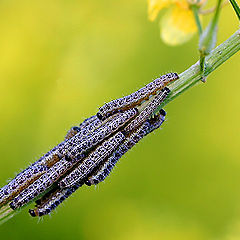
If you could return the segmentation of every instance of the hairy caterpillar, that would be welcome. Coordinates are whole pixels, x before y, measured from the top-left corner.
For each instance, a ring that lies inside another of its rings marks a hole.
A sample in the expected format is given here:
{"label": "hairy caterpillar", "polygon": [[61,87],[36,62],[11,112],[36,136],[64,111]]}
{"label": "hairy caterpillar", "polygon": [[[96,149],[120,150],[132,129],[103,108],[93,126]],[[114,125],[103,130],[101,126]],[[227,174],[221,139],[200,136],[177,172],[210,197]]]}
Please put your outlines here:
{"label": "hairy caterpillar", "polygon": [[37,206],[33,209],[29,209],[29,214],[33,217],[38,216],[40,217],[48,214],[52,211],[67,198],[73,193],[80,187],[83,185],[81,184],[76,183],[75,185],[69,188],[61,189],[57,188],[57,189],[46,196],[46,199],[43,199],[43,201],[36,205]]}
{"label": "hairy caterpillar", "polygon": [[115,149],[122,143],[125,138],[125,136],[121,133],[123,132],[118,132],[112,137],[105,141],[91,153],[90,154],[87,158],[83,160],[83,162],[68,175],[61,180],[58,184],[61,188],[71,187],[72,186],[76,184],[74,183],[79,183],[84,180],[87,176],[89,174],[105,159],[110,156]]}
{"label": "hairy caterpillar", "polygon": [[159,78],[156,79],[152,82],[148,84],[144,87],[133,93],[129,95],[109,102],[100,107],[98,112],[97,115],[100,120],[104,120],[105,119],[114,113],[120,110],[126,110],[135,107],[140,104],[143,100],[147,100],[151,96],[149,95],[154,95],[160,90],[167,86],[171,82],[176,80],[180,78],[179,77],[177,73],[169,73],[165,75],[164,75]]}
{"label": "hairy caterpillar", "polygon": [[31,166],[29,167],[24,171],[20,174],[19,174],[11,181],[4,187],[0,190],[0,206],[4,205],[7,202],[11,200],[20,192],[31,184],[43,174],[45,173],[47,169],[45,166],[37,165],[35,166]]}
{"label": "hairy caterpillar", "polygon": [[[127,152],[131,148],[147,134],[161,126],[164,121],[166,115],[165,111],[161,109],[159,113],[155,115],[148,120],[139,128],[126,139],[108,159],[104,164],[102,164],[97,172],[89,177],[85,183],[85,184],[90,185],[95,184],[95,185],[102,181],[106,178],[121,156]],[[80,175],[69,174],[72,176],[67,176],[66,178],[70,179],[70,177],[75,178],[74,183],[70,185],[65,188],[58,188],[53,190],[46,194],[40,199],[36,201],[37,205],[34,209],[30,209],[29,212],[31,216],[41,216],[49,214],[51,212],[61,203],[81,186],[83,183],[82,179],[75,180]],[[88,160],[86,170],[90,168],[89,161]],[[100,153],[104,153],[101,150]],[[95,156],[98,156],[95,152]]]}
{"label": "hairy caterpillar", "polygon": [[127,134],[130,133],[136,129],[148,119],[153,113],[156,109],[166,98],[170,92],[170,90],[166,87],[160,91],[154,98],[151,102],[149,102],[146,108],[137,115],[135,119],[128,124],[124,129],[124,130]]}
{"label": "hairy caterpillar", "polygon": [[78,133],[80,132],[81,136],[86,135],[94,128],[98,126],[102,123],[95,114],[94,116],[88,118],[82,122],[79,126],[73,127],[69,130],[65,138],[65,140],[56,146],[35,162],[19,174],[14,178],[6,185],[0,189],[0,206],[4,205],[7,202],[11,200],[20,192],[31,184],[47,171],[51,167],[58,161],[60,160],[58,153],[59,149],[63,147],[64,144],[67,144],[67,141]]}
{"label": "hairy caterpillar", "polygon": [[62,176],[66,173],[66,171],[70,169],[73,165],[73,163],[65,160],[66,159],[62,159],[56,163],[44,174],[29,186],[23,190],[20,194],[15,197],[11,203],[10,201],[10,206],[12,209],[16,209],[21,207],[48,189],[55,182]]}
{"label": "hairy caterpillar", "polygon": [[79,138],[76,136],[71,139],[71,144],[64,149],[60,149],[59,151],[62,155],[67,157],[67,159],[72,160],[76,159],[78,160],[82,159],[81,154],[89,150],[101,142],[115,132],[121,127],[127,123],[130,120],[137,115],[138,111],[138,110],[134,108],[135,109],[129,109],[129,110],[122,113],[117,114],[111,119],[100,127],[95,129],[94,131],[89,134],[84,138]]}

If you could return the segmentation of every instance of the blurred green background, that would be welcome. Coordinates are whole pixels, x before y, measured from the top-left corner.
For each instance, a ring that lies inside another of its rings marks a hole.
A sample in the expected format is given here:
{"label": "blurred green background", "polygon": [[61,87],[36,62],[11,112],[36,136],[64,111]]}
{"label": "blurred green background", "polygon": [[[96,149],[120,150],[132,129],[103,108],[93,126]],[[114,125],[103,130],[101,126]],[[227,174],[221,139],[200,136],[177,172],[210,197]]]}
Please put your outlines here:
{"label": "blurred green background", "polygon": [[[147,17],[147,2],[134,0],[108,1],[82,1],[64,0],[52,1],[1,0],[0,5],[0,142],[1,155],[0,184],[2,186],[16,173],[38,158],[63,139],[68,129],[94,114],[104,102],[131,93],[161,74],[171,71],[181,72],[198,60],[197,35],[188,43],[178,47],[169,47],[163,44],[159,36],[158,22],[150,23]],[[208,77],[207,84],[200,84],[173,101],[165,108],[167,112],[167,120],[161,129],[145,139],[123,157],[109,178],[104,182],[95,187],[83,187],[70,198],[51,215],[40,220],[30,217],[26,209],[0,227],[0,239],[76,239],[93,240],[124,239],[203,240],[208,239],[233,240],[240,239],[240,158],[239,153],[240,131],[239,127],[240,117],[239,73],[240,65],[240,55],[238,53]],[[220,21],[218,43],[227,39],[238,27],[238,21],[229,5],[223,9]]]}

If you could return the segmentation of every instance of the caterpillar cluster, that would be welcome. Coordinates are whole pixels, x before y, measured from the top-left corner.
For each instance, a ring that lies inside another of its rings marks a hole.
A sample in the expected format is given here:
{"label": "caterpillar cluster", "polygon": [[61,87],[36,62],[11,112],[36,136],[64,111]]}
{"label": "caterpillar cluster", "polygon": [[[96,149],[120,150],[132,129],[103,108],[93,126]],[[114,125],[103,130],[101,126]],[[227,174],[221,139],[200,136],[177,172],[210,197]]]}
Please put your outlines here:
{"label": "caterpillar cluster", "polygon": [[[77,163],[85,157],[85,152],[101,141],[105,138],[110,135],[130,119],[137,114],[137,109],[131,109],[127,111],[118,114],[103,126],[89,134],[88,138],[84,141],[78,143],[78,139],[75,139],[76,143],[76,147],[69,153],[72,155],[63,155],[63,159],[59,160],[40,177],[29,186],[24,189],[19,195],[14,198],[10,204],[11,209],[16,209],[21,207],[36,197],[40,194],[46,191],[51,185],[57,181],[68,171]],[[82,169],[88,169],[90,161],[84,160],[83,164],[79,167]],[[59,150],[59,155],[63,151]],[[75,156],[74,153],[78,153]],[[73,173],[77,170],[73,170]],[[96,151],[91,154],[95,153],[96,155]],[[87,166],[84,168],[85,164]],[[105,143],[102,145],[105,146]]]}
{"label": "caterpillar cluster", "polygon": [[[135,131],[127,138],[123,135],[121,133],[115,134],[115,136],[106,141],[104,145],[99,147],[78,167],[68,175],[59,182],[58,187],[49,193],[45,194],[41,199],[36,201],[37,204],[35,208],[29,210],[30,215],[34,217],[37,216],[43,216],[48,214],[53,211],[56,207],[66,199],[85,183],[87,185],[95,185],[101,182],[108,176],[115,165],[121,157],[123,155],[144,137],[153,131],[161,126],[165,119],[166,112],[162,108],[161,111],[146,121]],[[95,168],[94,173],[88,176],[89,172]],[[99,167],[96,168],[98,162],[102,162]],[[120,145],[117,148],[116,145]]]}
{"label": "caterpillar cluster", "polygon": [[[63,141],[18,175],[4,187],[0,191],[0,207],[8,203],[13,210],[20,208],[41,195],[44,195],[36,201],[36,208],[29,210],[30,216],[42,216],[48,214],[80,187],[84,184],[89,185],[96,185],[105,179],[110,173],[122,155],[124,154],[144,137],[154,130],[161,126],[165,119],[166,114],[164,110],[160,110],[157,114],[153,115],[157,108],[166,98],[171,91],[165,86],[178,78],[177,73],[170,73],[157,79],[131,95],[113,101],[103,106],[97,114],[85,120],[79,126],[73,127],[68,131]],[[149,100],[142,110],[135,107],[143,101],[149,99]],[[151,95],[155,95],[150,98]]]}
{"label": "caterpillar cluster", "polygon": [[147,120],[123,142],[111,156],[101,165],[99,169],[97,169],[93,175],[89,176],[85,183],[87,186],[95,185],[105,180],[105,179],[110,173],[118,161],[123,155],[140,141],[140,140],[151,132],[160,127],[165,120],[165,117],[166,113],[162,108],[159,113],[155,115],[151,119]]}

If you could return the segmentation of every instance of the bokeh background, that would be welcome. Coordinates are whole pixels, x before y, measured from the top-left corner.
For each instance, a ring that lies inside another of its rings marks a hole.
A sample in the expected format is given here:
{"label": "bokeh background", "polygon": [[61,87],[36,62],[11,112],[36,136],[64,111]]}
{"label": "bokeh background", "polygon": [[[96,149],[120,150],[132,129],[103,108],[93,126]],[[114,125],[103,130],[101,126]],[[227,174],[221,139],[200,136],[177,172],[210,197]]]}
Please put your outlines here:
{"label": "bokeh background", "polygon": [[[0,183],[1,187],[19,171],[35,160],[63,139],[67,130],[95,113],[104,102],[131,93],[161,74],[171,71],[182,72],[198,60],[197,35],[189,42],[179,47],[170,47],[162,43],[157,22],[149,22],[147,16],[147,2],[134,0],[109,1],[103,0],[82,1],[66,0],[35,1],[29,0],[1,0],[0,5],[0,145],[1,152]],[[166,106],[167,119],[162,128],[145,139],[123,157],[111,175],[106,181],[95,187],[83,187],[70,198],[51,215],[39,220],[29,216],[26,209],[0,227],[0,239],[67,239],[100,240],[117,239],[204,240],[208,239],[233,240],[240,239],[240,158],[239,153],[240,131],[239,127],[240,117],[239,73],[240,65],[240,55],[237,54],[209,76],[206,84],[200,84],[185,93]],[[239,23],[230,6],[226,6],[222,12],[219,27],[218,43],[222,42],[237,30]]]}

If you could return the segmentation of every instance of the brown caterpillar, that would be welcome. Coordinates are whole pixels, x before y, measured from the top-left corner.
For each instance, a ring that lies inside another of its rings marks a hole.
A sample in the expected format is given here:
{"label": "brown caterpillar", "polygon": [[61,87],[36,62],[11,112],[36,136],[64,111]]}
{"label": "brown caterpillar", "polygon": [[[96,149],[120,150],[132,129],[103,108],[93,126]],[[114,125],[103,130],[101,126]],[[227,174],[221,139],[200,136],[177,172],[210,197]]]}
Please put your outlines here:
{"label": "brown caterpillar", "polygon": [[164,75],[159,78],[156,79],[152,82],[148,84],[144,87],[133,93],[127,96],[114,100],[111,101],[105,104],[101,107],[99,108],[99,112],[97,113],[97,117],[101,120],[105,119],[114,113],[121,110],[126,110],[135,107],[140,104],[143,100],[148,100],[151,95],[155,95],[157,92],[165,87],[170,83],[175,80],[179,79],[179,77],[177,73],[169,73],[165,75]]}

